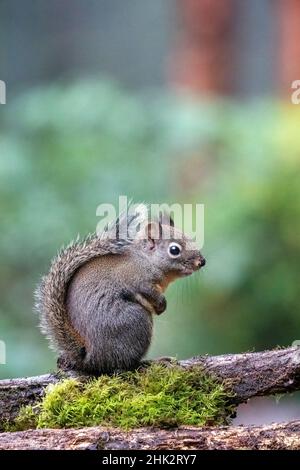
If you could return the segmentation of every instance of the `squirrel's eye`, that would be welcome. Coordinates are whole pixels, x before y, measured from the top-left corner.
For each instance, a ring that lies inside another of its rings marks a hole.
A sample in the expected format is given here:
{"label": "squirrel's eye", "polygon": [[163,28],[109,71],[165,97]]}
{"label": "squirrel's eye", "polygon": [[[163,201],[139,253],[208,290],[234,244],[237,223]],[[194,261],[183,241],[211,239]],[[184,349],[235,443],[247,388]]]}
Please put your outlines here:
{"label": "squirrel's eye", "polygon": [[171,257],[175,258],[179,256],[181,254],[182,248],[179,244],[175,243],[171,243],[169,246],[169,253]]}

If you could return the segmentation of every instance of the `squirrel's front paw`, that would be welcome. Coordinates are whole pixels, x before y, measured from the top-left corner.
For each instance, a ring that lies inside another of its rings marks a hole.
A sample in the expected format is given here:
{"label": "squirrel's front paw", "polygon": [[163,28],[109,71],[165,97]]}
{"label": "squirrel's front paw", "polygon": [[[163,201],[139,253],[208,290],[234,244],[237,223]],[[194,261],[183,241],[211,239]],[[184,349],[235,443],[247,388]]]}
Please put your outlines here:
{"label": "squirrel's front paw", "polygon": [[155,290],[151,290],[151,291],[144,292],[144,294],[153,307],[156,314],[159,315],[165,311],[167,307],[167,302],[165,296],[161,294]]}
{"label": "squirrel's front paw", "polygon": [[156,313],[159,315],[165,311],[167,307],[167,303],[166,298],[162,295],[160,295],[156,302],[154,306]]}
{"label": "squirrel's front paw", "polygon": [[155,314],[159,315],[165,311],[167,307],[167,302],[164,296],[158,292],[154,289],[142,289],[136,296],[136,300],[145,308],[151,313],[155,313]]}

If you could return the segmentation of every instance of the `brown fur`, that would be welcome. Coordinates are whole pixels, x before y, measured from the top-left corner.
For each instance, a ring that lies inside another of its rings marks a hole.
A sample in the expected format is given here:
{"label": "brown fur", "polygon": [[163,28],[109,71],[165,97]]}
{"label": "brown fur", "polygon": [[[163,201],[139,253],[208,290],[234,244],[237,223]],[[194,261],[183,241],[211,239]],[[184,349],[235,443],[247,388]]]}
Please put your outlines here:
{"label": "brown fur", "polygon": [[[151,233],[148,239],[143,239],[139,236],[132,240],[111,240],[106,237],[91,236],[82,242],[77,242],[62,250],[52,263],[48,274],[43,280],[37,292],[37,307],[41,315],[41,329],[50,340],[52,347],[59,352],[63,362],[70,368],[97,374],[135,367],[148,349],[152,335],[152,317],[154,313],[162,313],[166,307],[166,300],[162,294],[170,283],[188,271],[189,274],[200,267],[201,254],[187,237],[180,239],[178,230],[172,228],[172,239],[181,244],[183,249],[179,260],[170,259],[168,252],[169,240],[151,240]],[[160,226],[161,234],[164,226]]]}

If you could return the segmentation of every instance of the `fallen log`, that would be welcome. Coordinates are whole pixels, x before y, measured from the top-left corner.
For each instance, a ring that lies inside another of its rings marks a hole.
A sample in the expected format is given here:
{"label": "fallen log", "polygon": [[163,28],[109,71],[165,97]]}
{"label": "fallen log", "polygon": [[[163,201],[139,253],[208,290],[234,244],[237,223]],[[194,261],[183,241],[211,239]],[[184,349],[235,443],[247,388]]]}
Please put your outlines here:
{"label": "fallen log", "polygon": [[[235,394],[234,401],[237,404],[245,402],[252,397],[292,392],[300,389],[300,348],[295,346],[290,348],[273,350],[261,352],[254,352],[239,354],[232,354],[216,356],[200,356],[177,362],[182,368],[189,368],[198,365],[222,380],[227,379],[232,381]],[[27,378],[10,379],[0,381],[0,421],[13,420],[16,416],[21,406],[34,403],[42,397],[47,385],[58,382],[61,377],[60,373]]]}
{"label": "fallen log", "polygon": [[221,379],[228,379],[234,382],[233,388],[236,394],[236,399],[238,403],[242,403],[255,396],[266,396],[275,394],[292,392],[300,389],[300,347],[292,347],[288,348],[272,350],[260,352],[256,352],[237,354],[231,354],[215,356],[201,356],[179,362],[182,367],[189,367],[193,365],[202,365],[206,371],[211,372]]}
{"label": "fallen log", "polygon": [[44,429],[0,434],[0,450],[89,450],[207,450],[230,450],[234,449],[263,450],[300,450],[300,420],[295,422],[257,426],[207,427],[202,428],[196,427],[182,427],[170,430],[153,428],[144,428],[134,429],[127,432],[116,428],[95,427],[76,429]]}

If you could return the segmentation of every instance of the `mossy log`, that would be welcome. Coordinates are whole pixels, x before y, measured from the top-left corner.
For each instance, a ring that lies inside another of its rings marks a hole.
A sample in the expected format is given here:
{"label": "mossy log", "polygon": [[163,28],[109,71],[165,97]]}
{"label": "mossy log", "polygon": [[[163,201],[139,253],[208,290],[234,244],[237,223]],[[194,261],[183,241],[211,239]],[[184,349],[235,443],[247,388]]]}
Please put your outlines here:
{"label": "mossy log", "polygon": [[262,426],[210,427],[203,428],[195,427],[181,427],[177,429],[169,430],[153,428],[146,428],[134,429],[126,432],[116,428],[93,427],[77,429],[46,429],[0,434],[0,450],[89,450],[184,450],[229,450],[233,449],[264,450],[300,450],[300,420],[288,423],[274,424]]}
{"label": "mossy log", "polygon": [[[229,379],[233,384],[233,390],[235,394],[234,400],[235,404],[246,402],[250,397],[292,392],[300,389],[300,347],[292,347],[291,348],[271,350],[262,352],[213,356],[201,356],[177,362],[183,368],[188,368],[198,365],[222,380]],[[0,381],[0,418],[1,422],[14,420],[18,413],[21,406],[32,404],[42,397],[45,389],[51,383],[57,383],[62,377],[61,372],[34,377],[4,380]]]}
{"label": "mossy log", "polygon": [[239,354],[233,354],[214,356],[201,356],[190,359],[184,361],[180,361],[180,365],[184,367],[189,367],[193,365],[202,365],[206,371],[211,372],[221,379],[228,379],[234,382],[233,389],[236,395],[236,403],[242,403],[255,396],[266,396],[275,394],[292,392],[300,389],[300,346],[282,349],[278,349],[261,352],[255,352]]}

